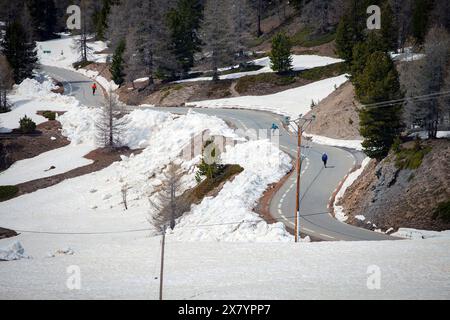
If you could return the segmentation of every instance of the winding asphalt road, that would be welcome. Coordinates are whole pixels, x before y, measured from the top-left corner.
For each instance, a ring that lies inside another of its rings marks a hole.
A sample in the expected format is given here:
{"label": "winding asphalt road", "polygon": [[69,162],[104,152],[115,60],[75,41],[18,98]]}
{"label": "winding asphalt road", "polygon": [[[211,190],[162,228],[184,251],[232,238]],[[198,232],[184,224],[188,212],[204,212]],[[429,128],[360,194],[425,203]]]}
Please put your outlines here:
{"label": "winding asphalt road", "polygon": [[[303,234],[309,235],[316,239],[328,241],[357,241],[390,240],[396,239],[387,235],[356,227],[340,222],[330,215],[328,205],[331,197],[341,180],[365,157],[362,153],[347,149],[326,146],[305,142],[302,152],[304,156],[302,176],[300,227]],[[267,112],[231,109],[203,109],[197,108],[196,112],[217,116],[232,123],[240,129],[269,129],[274,122],[280,126],[280,148],[295,158],[296,153],[297,139],[284,129],[281,123],[281,117]],[[42,66],[41,70],[64,84],[66,94],[74,96],[82,103],[89,106],[99,106],[103,101],[102,89],[98,91],[97,95],[93,97],[90,87],[93,80],[75,72],[55,67]],[[275,219],[282,222],[291,229],[294,227],[295,207],[295,174],[293,174],[275,195],[270,206],[270,212]],[[176,113],[186,113],[189,108],[151,108]],[[329,168],[324,168],[320,157],[326,152],[329,156]]]}

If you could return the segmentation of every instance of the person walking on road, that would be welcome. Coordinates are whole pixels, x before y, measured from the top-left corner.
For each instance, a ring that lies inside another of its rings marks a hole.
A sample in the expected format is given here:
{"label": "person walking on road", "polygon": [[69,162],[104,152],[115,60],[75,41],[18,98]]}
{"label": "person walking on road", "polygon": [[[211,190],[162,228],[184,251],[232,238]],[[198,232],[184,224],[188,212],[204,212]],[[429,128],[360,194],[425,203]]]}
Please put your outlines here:
{"label": "person walking on road", "polygon": [[97,88],[97,87],[96,83],[93,83],[92,88],[91,86],[93,94],[94,96]]}
{"label": "person walking on road", "polygon": [[328,155],[325,153],[322,155],[322,160],[324,164],[324,167],[327,168]]}

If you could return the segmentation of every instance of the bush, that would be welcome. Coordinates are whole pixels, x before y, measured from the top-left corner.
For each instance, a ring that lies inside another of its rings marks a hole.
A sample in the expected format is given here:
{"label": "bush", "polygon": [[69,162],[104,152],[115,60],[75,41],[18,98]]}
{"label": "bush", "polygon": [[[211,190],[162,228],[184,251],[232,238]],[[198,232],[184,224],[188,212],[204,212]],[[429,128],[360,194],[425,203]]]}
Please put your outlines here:
{"label": "bush", "polygon": [[31,119],[26,116],[25,116],[21,119],[20,120],[20,128],[21,132],[26,134],[34,132],[36,129],[36,125]]}
{"label": "bush", "polygon": [[0,186],[0,202],[2,201],[6,201],[16,196],[16,195],[19,191],[18,187],[14,186]]}
{"label": "bush", "polygon": [[430,147],[424,147],[418,139],[413,148],[409,149],[404,149],[400,146],[395,146],[395,142],[393,147],[396,154],[396,164],[397,168],[401,170],[404,169],[408,169],[413,170],[418,169],[421,165],[425,155],[429,153],[433,149]]}
{"label": "bush", "polygon": [[56,113],[52,111],[45,111],[41,114],[50,121],[54,121],[56,118]]}
{"label": "bush", "polygon": [[437,208],[435,209],[434,213],[434,217],[435,219],[438,218],[443,220],[447,222],[450,222],[450,200],[439,204]]}

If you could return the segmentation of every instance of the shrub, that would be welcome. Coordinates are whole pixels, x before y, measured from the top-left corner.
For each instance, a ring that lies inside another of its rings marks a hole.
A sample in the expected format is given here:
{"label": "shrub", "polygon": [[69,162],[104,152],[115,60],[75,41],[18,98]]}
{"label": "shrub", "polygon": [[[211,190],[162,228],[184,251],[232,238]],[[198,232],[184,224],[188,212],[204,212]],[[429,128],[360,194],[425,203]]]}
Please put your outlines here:
{"label": "shrub", "polygon": [[438,218],[443,220],[447,222],[450,222],[450,200],[439,204],[437,208],[435,209],[434,213],[434,217],[435,219]]}
{"label": "shrub", "polygon": [[21,119],[20,120],[20,128],[21,132],[26,134],[34,132],[36,129],[36,125],[31,119],[26,116],[25,116]]}
{"label": "shrub", "polygon": [[5,201],[11,199],[17,194],[19,190],[18,187],[14,186],[0,186],[0,202],[3,201]]}
{"label": "shrub", "polygon": [[41,114],[50,121],[54,121],[56,118],[56,113],[52,111],[45,111]]}
{"label": "shrub", "polygon": [[425,155],[429,153],[432,149],[431,147],[424,147],[418,139],[413,148],[409,149],[404,149],[399,146],[393,146],[396,151],[396,165],[398,169],[407,169],[414,170],[420,167],[425,156]]}

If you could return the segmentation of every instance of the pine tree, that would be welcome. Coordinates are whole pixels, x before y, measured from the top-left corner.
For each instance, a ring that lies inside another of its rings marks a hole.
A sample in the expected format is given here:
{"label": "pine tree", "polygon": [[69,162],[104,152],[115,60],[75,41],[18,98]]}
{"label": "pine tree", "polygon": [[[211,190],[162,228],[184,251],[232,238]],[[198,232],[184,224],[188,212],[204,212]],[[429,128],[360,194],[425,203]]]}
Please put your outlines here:
{"label": "pine tree", "polygon": [[111,66],[110,71],[112,75],[112,79],[117,85],[121,86],[124,82],[124,60],[123,56],[125,51],[126,45],[126,44],[125,40],[121,40],[114,53]]}
{"label": "pine tree", "polygon": [[[372,106],[363,107],[360,111],[360,133],[364,138],[363,145],[364,151],[369,157],[381,160],[387,155],[395,139],[400,133],[402,128],[401,117],[401,105],[396,104],[382,107]],[[364,104],[371,104],[399,99],[402,97],[398,76],[395,66],[389,55],[383,52],[379,51],[369,55],[367,64],[359,78],[359,87],[355,88],[356,94],[360,102]]]}
{"label": "pine tree", "polygon": [[15,21],[7,26],[4,38],[1,42],[2,52],[8,61],[13,71],[13,76],[15,83],[21,83],[25,78],[32,77],[33,71],[36,67],[37,60],[36,47],[35,42],[31,40],[31,38],[19,22]]}
{"label": "pine tree", "polygon": [[57,13],[55,4],[53,0],[27,0],[27,7],[31,16],[31,23],[33,31],[33,40],[43,41],[55,38],[55,31],[57,20]]}
{"label": "pine tree", "polygon": [[100,40],[104,40],[106,35],[106,31],[108,27],[108,16],[110,12],[111,8],[111,6],[117,3],[117,0],[101,0],[101,5],[99,9],[94,12],[93,17],[93,21],[95,25],[96,37]]}
{"label": "pine tree", "polygon": [[10,112],[10,104],[9,106],[7,95],[12,86],[13,82],[12,75],[12,71],[9,64],[4,56],[0,55],[0,113]]}
{"label": "pine tree", "polygon": [[381,23],[381,28],[380,32],[382,40],[383,47],[379,49],[387,52],[390,51],[395,51],[398,47],[398,33],[397,28],[395,24],[393,13],[391,6],[387,1],[382,8]]}
{"label": "pine tree", "polygon": [[176,58],[183,74],[185,76],[194,65],[194,55],[200,51],[201,42],[199,36],[199,30],[202,17],[203,9],[202,1],[198,0],[178,0],[175,8],[170,9],[168,13],[167,18],[172,43],[171,43],[170,47]]}
{"label": "pine tree", "polygon": [[339,57],[340,57],[350,64],[353,56],[353,47],[358,43],[365,40],[365,31],[367,28],[366,23],[367,15],[366,17],[367,1],[351,0],[350,8],[346,14],[342,17],[337,29],[336,38],[336,51]]}
{"label": "pine tree", "polygon": [[292,70],[292,60],[291,51],[292,45],[290,40],[288,36],[283,33],[277,33],[272,40],[272,49],[270,53],[270,58],[272,70],[277,71],[275,72],[281,73],[288,72]]}

